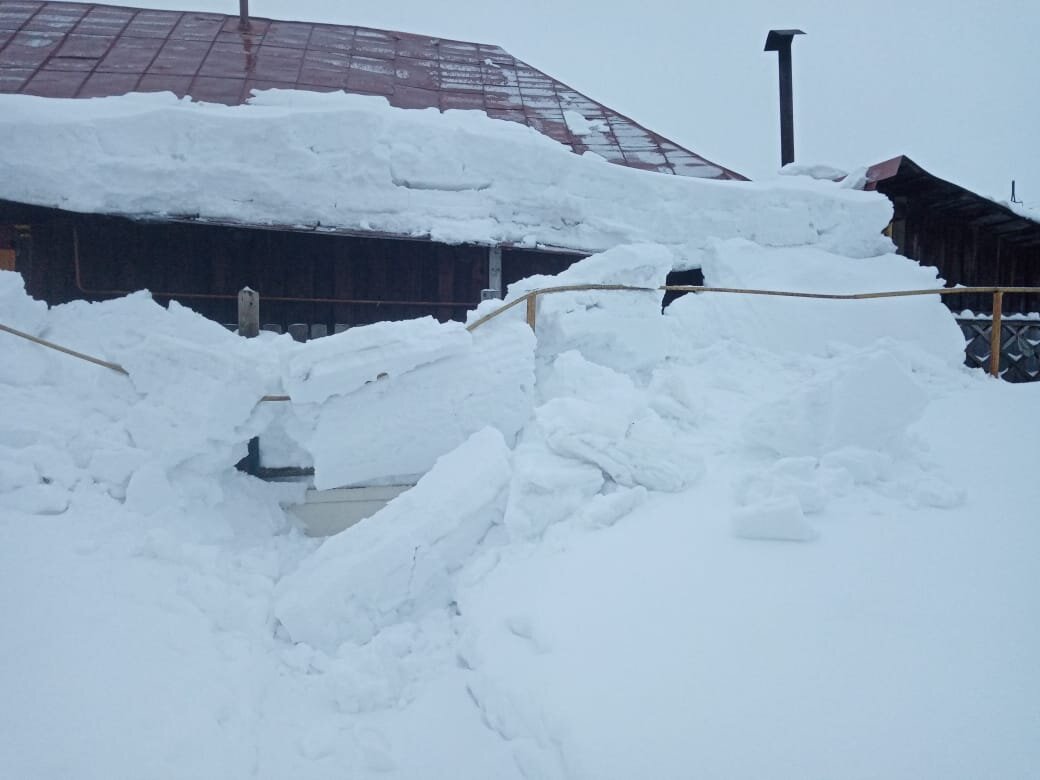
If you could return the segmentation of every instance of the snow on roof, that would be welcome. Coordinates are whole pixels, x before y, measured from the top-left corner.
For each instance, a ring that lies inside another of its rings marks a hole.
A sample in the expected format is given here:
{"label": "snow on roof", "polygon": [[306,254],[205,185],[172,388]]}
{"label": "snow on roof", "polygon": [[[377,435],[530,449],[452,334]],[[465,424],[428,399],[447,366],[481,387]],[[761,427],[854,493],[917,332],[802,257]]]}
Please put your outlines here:
{"label": "snow on roof", "polygon": [[[737,180],[746,178],[715,164],[649,130],[508,54],[500,47],[376,29],[251,18],[249,31],[240,31],[238,17],[223,14],[151,10],[102,5],[24,0],[0,0],[0,93],[19,93],[62,98],[111,96],[134,92],[168,91],[202,101],[233,105],[245,102],[253,89],[281,88],[321,92],[334,91],[383,96],[394,106],[405,108],[479,109],[494,117],[525,124],[581,153],[592,151],[619,165],[687,176]],[[594,135],[575,132],[566,112],[603,129]]]}
{"label": "snow on roof", "polygon": [[[388,105],[384,97],[272,90],[239,107],[197,103],[165,93],[128,95],[96,100],[59,100],[20,95],[0,95],[0,168],[0,199],[77,211],[147,217],[194,218],[247,225],[297,226],[306,229],[375,232],[457,243],[517,244],[597,251],[623,243],[650,241],[674,246],[702,242],[709,236],[749,238],[765,245],[856,246],[863,255],[883,251],[878,233],[890,214],[889,202],[871,193],[841,192],[832,183],[792,180],[768,185],[667,176],[608,164],[596,154],[577,155],[527,126],[492,119],[477,111],[402,110]],[[844,209],[874,216],[868,219],[849,219],[832,205],[836,199]]]}

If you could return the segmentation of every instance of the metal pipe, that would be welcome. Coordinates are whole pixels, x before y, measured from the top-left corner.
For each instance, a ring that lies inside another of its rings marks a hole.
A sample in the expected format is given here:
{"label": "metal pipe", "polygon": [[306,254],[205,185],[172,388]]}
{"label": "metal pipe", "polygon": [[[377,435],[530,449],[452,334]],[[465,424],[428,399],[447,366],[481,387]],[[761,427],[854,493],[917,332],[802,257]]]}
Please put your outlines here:
{"label": "metal pipe", "polygon": [[242,31],[247,31],[250,29],[248,0],[239,0],[239,29]]}
{"label": "metal pipe", "polygon": [[1000,364],[1002,348],[1002,310],[1003,290],[999,289],[993,293],[993,306],[991,326],[989,373],[993,376],[999,378],[1000,374]]}
{"label": "metal pipe", "polygon": [[783,166],[794,162],[793,109],[793,85],[791,50],[792,40],[795,35],[804,34],[802,30],[769,30],[764,50],[778,52],[781,147],[781,161]]}

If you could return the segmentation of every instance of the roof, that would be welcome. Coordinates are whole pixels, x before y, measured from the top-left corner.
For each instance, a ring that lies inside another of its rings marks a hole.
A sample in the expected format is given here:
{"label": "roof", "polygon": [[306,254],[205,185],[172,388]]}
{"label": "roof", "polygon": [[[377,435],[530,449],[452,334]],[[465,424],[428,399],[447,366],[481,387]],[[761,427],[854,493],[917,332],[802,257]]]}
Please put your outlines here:
{"label": "roof", "polygon": [[[20,93],[59,98],[86,98],[138,92],[168,91],[200,101],[233,104],[245,103],[253,89],[281,88],[314,91],[337,91],[384,96],[399,108],[479,109],[496,118],[523,123],[581,153],[591,151],[624,166],[693,177],[744,180],[743,176],[715,164],[649,130],[508,54],[500,47],[369,28],[251,18],[248,31],[239,30],[239,17],[216,13],[168,11],[82,3],[0,0],[0,93]],[[565,111],[577,112],[569,127]]]}
{"label": "roof", "polygon": [[871,166],[867,171],[864,189],[879,191],[893,199],[902,198],[913,199],[913,208],[949,217],[996,235],[1002,240],[1021,245],[1040,245],[1040,221],[1012,210],[1007,206],[932,175],[904,154]]}

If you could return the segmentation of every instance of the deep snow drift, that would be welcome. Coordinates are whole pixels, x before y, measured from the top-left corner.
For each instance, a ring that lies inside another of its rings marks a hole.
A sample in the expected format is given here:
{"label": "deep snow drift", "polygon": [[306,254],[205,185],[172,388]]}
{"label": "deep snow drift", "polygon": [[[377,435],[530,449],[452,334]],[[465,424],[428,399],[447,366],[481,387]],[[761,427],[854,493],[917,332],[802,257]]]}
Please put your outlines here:
{"label": "deep snow drift", "polygon": [[[657,293],[584,292],[542,297],[535,335],[516,309],[473,331],[423,320],[363,327],[303,345],[283,336],[245,340],[175,304],[163,309],[142,293],[112,302],[46,307],[25,297],[18,275],[0,272],[0,322],[125,365],[129,378],[0,333],[0,616],[0,767],[17,778],[834,778],[1026,778],[1040,762],[1040,607],[1034,561],[1040,548],[1035,471],[1040,387],[1000,383],[963,367],[961,332],[938,300],[814,301],[707,294],[682,296],[662,314]],[[822,183],[783,189],[697,182],[688,192],[706,207],[654,245],[627,222],[616,228],[629,239],[551,279],[525,279],[509,295],[552,284],[592,282],[655,286],[672,268],[701,264],[708,284],[832,292],[929,287],[935,271],[883,251],[884,201]],[[418,477],[418,484],[361,524],[322,542],[304,537],[285,513],[303,488],[259,482],[234,470],[249,437],[258,434],[288,460],[313,463],[320,486]],[[673,198],[673,180],[622,171],[624,183]],[[453,132],[466,118],[415,121]],[[496,182],[522,190],[506,161]],[[293,403],[257,403],[267,393],[292,395]],[[435,202],[458,215],[452,189]],[[487,215],[495,197],[472,196]],[[798,206],[752,215],[789,199]],[[501,304],[485,301],[470,321]],[[810,202],[822,221],[805,223]]]}

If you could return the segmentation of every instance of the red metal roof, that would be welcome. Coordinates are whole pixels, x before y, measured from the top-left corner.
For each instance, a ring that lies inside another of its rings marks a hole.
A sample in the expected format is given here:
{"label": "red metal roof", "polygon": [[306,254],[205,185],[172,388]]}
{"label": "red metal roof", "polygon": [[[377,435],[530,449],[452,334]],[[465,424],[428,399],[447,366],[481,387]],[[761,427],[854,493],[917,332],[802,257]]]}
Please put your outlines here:
{"label": "red metal roof", "polygon": [[[579,152],[592,151],[617,164],[654,171],[706,178],[741,179],[745,177],[708,161],[527,65],[498,47],[367,28],[251,18],[249,31],[239,31],[239,17],[215,13],[150,10],[103,5],[29,0],[0,0],[0,93],[21,93],[60,98],[109,96],[133,92],[168,91],[204,102],[243,104],[253,89],[282,88],[381,95],[400,108],[479,109],[493,117],[524,123]],[[573,109],[602,130],[582,137],[570,132],[563,111]]]}

